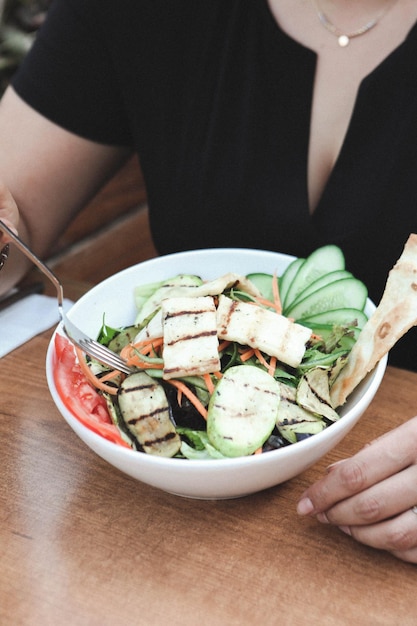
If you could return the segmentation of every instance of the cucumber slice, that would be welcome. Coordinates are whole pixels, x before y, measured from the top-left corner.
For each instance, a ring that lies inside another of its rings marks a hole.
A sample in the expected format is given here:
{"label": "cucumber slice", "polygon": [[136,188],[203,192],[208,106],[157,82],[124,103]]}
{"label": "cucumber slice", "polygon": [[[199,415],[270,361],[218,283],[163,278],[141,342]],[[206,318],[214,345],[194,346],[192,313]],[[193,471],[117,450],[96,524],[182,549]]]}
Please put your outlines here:
{"label": "cucumber slice", "polygon": [[303,317],[301,321],[303,325],[305,325],[313,329],[317,328],[320,329],[320,325],[325,325],[356,326],[355,322],[356,320],[358,330],[362,329],[368,319],[365,313],[361,310],[353,308],[339,308],[341,309],[330,310],[307,317]]}
{"label": "cucumber slice", "polygon": [[305,262],[305,258],[297,258],[292,261],[281,276],[279,280],[279,291],[281,302],[282,307],[284,307],[286,302],[287,294],[290,287],[302,264]]}
{"label": "cucumber slice", "polygon": [[126,345],[134,340],[138,332],[137,326],[130,326],[125,328],[115,335],[108,344],[109,349],[115,352],[119,353],[122,349]]}
{"label": "cucumber slice", "polygon": [[264,298],[272,302],[273,302],[274,298],[273,293],[273,282],[274,278],[272,275],[264,273],[253,273],[246,276],[259,290]]}
{"label": "cucumber slice", "polygon": [[303,290],[319,277],[332,271],[341,270],[345,270],[345,260],[342,250],[336,245],[331,244],[321,247],[311,253],[301,265],[290,286],[286,295],[284,312],[287,316],[287,310]]}
{"label": "cucumber slice", "polygon": [[297,320],[334,309],[347,308],[355,308],[362,311],[366,303],[367,295],[367,289],[361,281],[355,278],[346,278],[331,283],[319,290],[312,293],[305,298],[301,300],[287,311],[286,315]]}
{"label": "cucumber slice", "polygon": [[141,285],[135,287],[134,292],[135,303],[137,310],[140,310],[145,302],[164,284],[164,281],[158,281],[160,282],[149,283]]}
{"label": "cucumber slice", "polygon": [[323,275],[316,280],[311,283],[301,292],[293,302],[290,307],[293,307],[297,303],[315,291],[324,287],[328,284],[344,278],[350,278],[354,276],[346,270],[337,270],[335,271],[329,272]]}
{"label": "cucumber slice", "polygon": [[230,457],[244,456],[253,454],[267,439],[274,428],[277,416],[280,398],[280,385],[275,379],[263,370],[257,367],[249,365],[242,365],[232,367],[226,371],[217,385],[209,403],[207,419],[207,434],[212,445],[224,455]]}

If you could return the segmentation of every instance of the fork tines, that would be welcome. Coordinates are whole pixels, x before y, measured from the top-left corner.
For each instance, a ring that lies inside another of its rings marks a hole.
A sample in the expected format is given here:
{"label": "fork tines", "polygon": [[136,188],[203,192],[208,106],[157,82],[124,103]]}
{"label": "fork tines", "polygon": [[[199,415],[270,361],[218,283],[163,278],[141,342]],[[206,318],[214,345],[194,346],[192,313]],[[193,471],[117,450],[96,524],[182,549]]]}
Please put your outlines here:
{"label": "fork tines", "polygon": [[132,368],[117,354],[113,352],[103,345],[92,339],[81,339],[79,342],[81,348],[92,357],[100,361],[103,360],[105,364],[113,367],[116,369],[128,374],[132,373]]}

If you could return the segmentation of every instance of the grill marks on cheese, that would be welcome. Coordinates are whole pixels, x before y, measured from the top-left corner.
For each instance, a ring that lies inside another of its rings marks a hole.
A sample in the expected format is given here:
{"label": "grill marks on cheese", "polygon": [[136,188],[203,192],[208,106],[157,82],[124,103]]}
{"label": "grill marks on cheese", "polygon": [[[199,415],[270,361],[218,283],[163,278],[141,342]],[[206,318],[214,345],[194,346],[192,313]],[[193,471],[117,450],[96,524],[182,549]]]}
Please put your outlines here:
{"label": "grill marks on cheese", "polygon": [[[164,336],[163,357],[164,363],[163,378],[167,380],[187,376],[208,374],[220,371],[221,365],[218,351],[219,339],[224,339],[257,349],[292,367],[297,367],[301,362],[308,342],[311,336],[311,330],[298,324],[275,312],[252,303],[233,300],[222,293],[225,289],[234,287],[255,297],[259,294],[256,287],[245,277],[230,273],[211,281],[195,287],[170,286],[168,290],[164,290],[154,316],[138,335],[136,341]],[[218,297],[217,310],[215,303]]]}
{"label": "grill marks on cheese", "polygon": [[164,378],[167,379],[193,375],[199,375],[220,371],[220,361],[218,349],[218,342],[216,320],[216,311],[213,298],[209,296],[202,296],[193,298],[182,297],[170,298],[162,302],[162,316],[164,344],[163,348],[164,370]]}
{"label": "grill marks on cheese", "polygon": [[217,322],[219,338],[233,341],[259,349],[269,355],[274,356],[282,362],[296,368],[300,364],[305,352],[306,345],[312,334],[311,330],[293,322],[287,318],[274,312],[252,304],[233,300],[224,295],[220,295],[217,311]]}

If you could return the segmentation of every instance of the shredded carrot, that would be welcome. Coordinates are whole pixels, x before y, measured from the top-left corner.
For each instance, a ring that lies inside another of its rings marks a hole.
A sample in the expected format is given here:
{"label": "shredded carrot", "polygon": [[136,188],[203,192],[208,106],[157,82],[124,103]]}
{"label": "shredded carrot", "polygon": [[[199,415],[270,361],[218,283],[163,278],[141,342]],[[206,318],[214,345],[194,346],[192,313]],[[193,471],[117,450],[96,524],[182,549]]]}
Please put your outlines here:
{"label": "shredded carrot", "polygon": [[144,342],[140,342],[133,344],[134,348],[138,349],[142,354],[157,354],[157,349],[163,345],[163,337],[161,337],[150,341]]}
{"label": "shredded carrot", "polygon": [[322,341],[323,339],[324,338],[320,335],[313,333],[312,332],[311,339],[313,340]]}
{"label": "shredded carrot", "polygon": [[108,385],[99,378],[95,376],[86,362],[83,352],[77,347],[75,347],[76,352],[81,370],[89,382],[96,388],[106,392],[112,395],[117,395],[117,388],[113,386]]}
{"label": "shredded carrot", "polygon": [[219,342],[218,351],[221,352],[223,351],[230,345],[231,341],[229,340],[223,340],[220,344]]}
{"label": "shredded carrot", "polygon": [[174,379],[167,380],[167,382],[171,384],[182,392],[190,401],[204,418],[207,419],[207,410],[195,394],[182,382]]}
{"label": "shredded carrot", "polygon": [[257,455],[262,454],[263,450],[262,451],[262,446],[261,446],[252,454]]}
{"label": "shredded carrot", "polygon": [[256,351],[252,348],[248,348],[246,349],[241,351],[240,354],[240,358],[242,362],[244,362],[248,360],[254,356],[255,352]]}
{"label": "shredded carrot", "polygon": [[261,364],[269,370],[269,364],[259,349],[255,349],[254,351],[257,358]]}
{"label": "shredded carrot", "polygon": [[272,308],[276,310],[276,312],[280,313],[282,308],[278,307],[278,310],[275,302],[261,297],[256,297],[253,303],[251,304],[260,305],[261,305],[268,308]]}
{"label": "shredded carrot", "polygon": [[135,356],[138,352],[144,355],[152,354],[157,355],[158,351],[156,350],[163,345],[163,337],[150,340],[148,339],[132,344],[130,343],[123,347],[120,353],[123,358],[127,359],[131,358],[131,357],[134,352]]}
{"label": "shredded carrot", "polygon": [[259,305],[265,307],[274,309],[278,314],[282,314],[282,304],[280,300],[278,283],[276,271],[273,276],[272,286],[272,290],[273,298],[272,300],[259,296],[255,297],[252,304]]}
{"label": "shredded carrot", "polygon": [[251,357],[256,356],[259,361],[267,370],[269,374],[273,376],[275,372],[276,364],[277,360],[276,357],[270,357],[269,363],[259,349],[252,348],[248,348],[241,351],[240,356],[241,361],[244,362],[250,359]]}
{"label": "shredded carrot", "polygon": [[268,372],[271,376],[274,376],[276,367],[277,359],[275,356],[271,356],[269,363]]}
{"label": "shredded carrot", "polygon": [[217,372],[213,372],[213,376],[220,380],[221,379],[223,375],[221,371],[215,371]]}
{"label": "shredded carrot", "polygon": [[129,345],[124,346],[120,352],[120,356],[125,359],[128,365],[133,365],[143,369],[163,369],[163,363],[161,362],[157,363],[148,361],[140,358],[141,352],[138,352],[136,348],[131,344],[127,344]]}
{"label": "shredded carrot", "polygon": [[273,279],[272,288],[273,295],[275,308],[279,314],[282,312],[282,304],[280,298],[278,280],[276,270],[273,275]]}
{"label": "shredded carrot", "polygon": [[211,395],[214,391],[214,385],[212,380],[210,374],[207,373],[203,375],[203,378],[207,387],[207,389]]}
{"label": "shredded carrot", "polygon": [[127,361],[130,357],[132,348],[132,344],[127,344],[122,348],[119,355]]}
{"label": "shredded carrot", "polygon": [[111,380],[119,376],[120,372],[117,370],[113,370],[102,376],[100,376],[100,381],[102,382],[106,382],[109,380]]}
{"label": "shredded carrot", "polygon": [[137,355],[132,355],[128,358],[126,360],[128,365],[136,366],[137,367],[141,369],[163,369],[163,363],[154,363],[144,360],[140,359],[139,355],[135,354]]}

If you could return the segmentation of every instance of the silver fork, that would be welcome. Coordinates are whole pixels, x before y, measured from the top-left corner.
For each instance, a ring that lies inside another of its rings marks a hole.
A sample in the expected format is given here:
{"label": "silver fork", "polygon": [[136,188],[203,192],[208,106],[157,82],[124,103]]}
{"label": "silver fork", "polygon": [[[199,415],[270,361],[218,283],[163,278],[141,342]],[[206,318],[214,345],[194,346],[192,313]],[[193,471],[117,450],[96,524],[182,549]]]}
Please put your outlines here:
{"label": "silver fork", "polygon": [[0,230],[7,234],[19,250],[28,257],[53,284],[56,288],[58,305],[58,309],[62,322],[64,330],[71,342],[91,357],[108,366],[119,371],[129,374],[134,370],[117,354],[84,333],[68,318],[64,310],[63,303],[64,298],[63,289],[61,282],[48,266],[38,258],[24,242],[5,224],[0,219]]}

